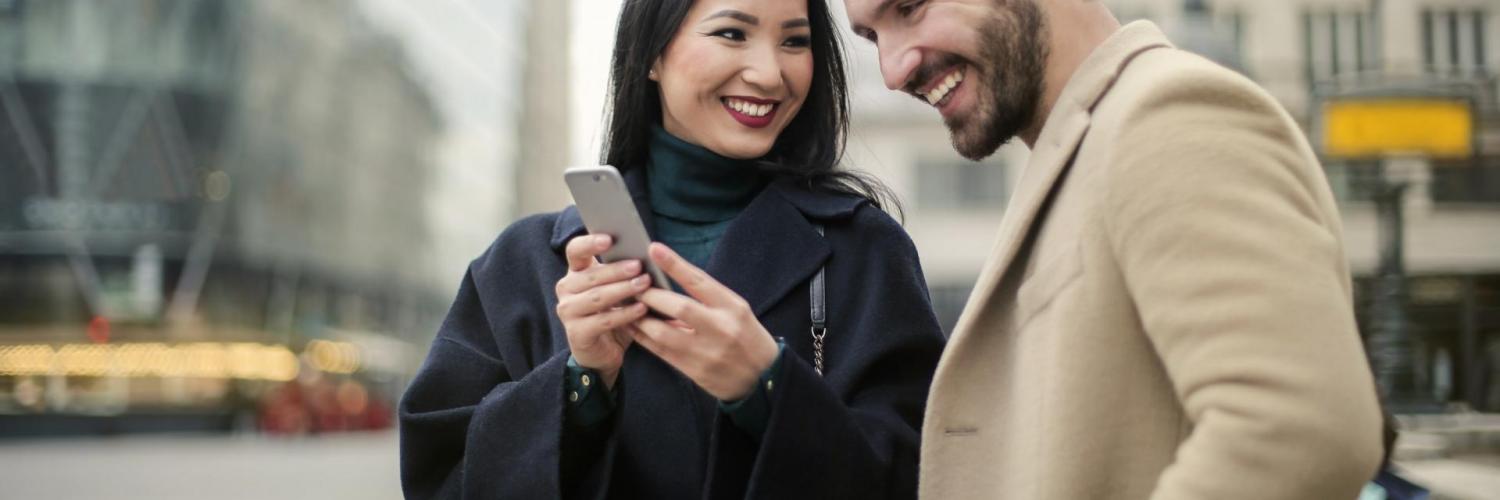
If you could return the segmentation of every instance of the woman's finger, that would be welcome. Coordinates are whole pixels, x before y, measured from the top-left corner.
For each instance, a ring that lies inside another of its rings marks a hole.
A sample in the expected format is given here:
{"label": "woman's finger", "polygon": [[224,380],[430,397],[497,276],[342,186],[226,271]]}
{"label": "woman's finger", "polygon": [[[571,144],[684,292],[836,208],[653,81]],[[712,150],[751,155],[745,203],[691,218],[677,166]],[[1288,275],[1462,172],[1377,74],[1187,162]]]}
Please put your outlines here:
{"label": "woman's finger", "polygon": [[565,296],[559,300],[557,311],[559,319],[583,318],[612,308],[629,298],[635,296],[649,288],[651,278],[647,275],[640,275],[628,281],[615,282],[600,286],[593,287],[582,293]]}
{"label": "woman's finger", "polygon": [[695,266],[663,244],[659,243],[652,243],[648,252],[654,263],[660,268],[689,295],[707,305],[714,307],[732,306],[744,303],[740,296],[714,279],[701,269]]}
{"label": "woman's finger", "polygon": [[[620,327],[629,325],[645,316],[648,309],[642,304],[638,303],[602,312],[582,319],[578,323],[584,335],[596,334],[601,335],[610,334]],[[627,345],[622,342],[622,346]]]}
{"label": "woman's finger", "polygon": [[607,250],[612,245],[612,238],[608,235],[588,235],[572,238],[565,247],[565,252],[569,270],[575,272],[587,269],[597,262],[596,256]]}
{"label": "woman's finger", "polygon": [[701,303],[683,295],[659,289],[649,289],[640,294],[638,299],[654,310],[670,318],[680,320],[687,325],[696,328],[708,324],[712,312]]}
{"label": "woman's finger", "polygon": [[572,272],[559,281],[557,292],[559,296],[583,293],[599,286],[622,281],[641,275],[642,267],[641,262],[637,260],[625,260],[603,265],[597,265],[582,271]]}
{"label": "woman's finger", "polygon": [[662,359],[675,367],[678,366],[677,355],[687,347],[684,342],[692,340],[681,330],[676,328],[661,320],[648,316],[633,323],[632,334],[636,341]]}

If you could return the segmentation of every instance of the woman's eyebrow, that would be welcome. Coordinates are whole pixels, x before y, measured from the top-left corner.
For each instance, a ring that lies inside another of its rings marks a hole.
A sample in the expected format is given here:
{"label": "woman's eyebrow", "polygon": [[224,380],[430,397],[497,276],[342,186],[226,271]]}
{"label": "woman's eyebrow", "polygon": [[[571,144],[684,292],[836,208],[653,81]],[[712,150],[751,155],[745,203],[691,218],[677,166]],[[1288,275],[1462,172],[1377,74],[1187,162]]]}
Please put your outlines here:
{"label": "woman's eyebrow", "polygon": [[759,25],[759,19],[755,16],[739,11],[731,9],[728,9],[719,11],[704,18],[703,21],[726,17],[738,20],[748,24],[755,25]]}
{"label": "woman's eyebrow", "polygon": [[809,27],[810,23],[809,19],[805,18],[799,18],[797,19],[789,20],[784,22],[781,26],[783,29],[787,29],[805,27]]}

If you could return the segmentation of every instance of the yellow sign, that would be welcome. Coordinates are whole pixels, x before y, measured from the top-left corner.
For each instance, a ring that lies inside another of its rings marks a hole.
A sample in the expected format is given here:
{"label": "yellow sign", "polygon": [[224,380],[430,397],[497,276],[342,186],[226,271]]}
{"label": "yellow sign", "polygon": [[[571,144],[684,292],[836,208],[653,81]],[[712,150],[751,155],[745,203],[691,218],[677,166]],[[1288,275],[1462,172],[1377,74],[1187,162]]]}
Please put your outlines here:
{"label": "yellow sign", "polygon": [[1323,151],[1326,156],[1338,158],[1372,158],[1392,155],[1413,154],[1452,159],[1469,157],[1473,154],[1474,119],[1470,105],[1462,100],[1425,98],[1382,98],[1378,99],[1352,99],[1332,101],[1323,104]]}

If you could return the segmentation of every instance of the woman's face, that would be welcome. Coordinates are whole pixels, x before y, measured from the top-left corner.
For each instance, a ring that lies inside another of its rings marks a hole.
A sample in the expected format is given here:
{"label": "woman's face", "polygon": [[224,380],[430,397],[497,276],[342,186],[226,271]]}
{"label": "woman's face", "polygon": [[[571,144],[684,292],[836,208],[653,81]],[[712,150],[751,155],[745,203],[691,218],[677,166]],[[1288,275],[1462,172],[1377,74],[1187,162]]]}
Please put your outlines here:
{"label": "woman's face", "polygon": [[752,159],[766,155],[779,135],[798,113],[812,83],[814,64],[806,0],[696,0],[671,42],[653,65],[651,79],[659,83],[664,129],[674,136],[734,159]]}

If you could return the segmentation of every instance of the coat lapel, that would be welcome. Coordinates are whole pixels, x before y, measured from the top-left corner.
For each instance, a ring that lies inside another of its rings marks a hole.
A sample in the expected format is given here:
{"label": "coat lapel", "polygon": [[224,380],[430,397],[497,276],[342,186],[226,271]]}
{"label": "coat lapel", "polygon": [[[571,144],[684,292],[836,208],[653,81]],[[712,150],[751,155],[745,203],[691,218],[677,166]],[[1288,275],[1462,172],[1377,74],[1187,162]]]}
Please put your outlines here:
{"label": "coat lapel", "polygon": [[952,342],[958,342],[968,333],[1007,275],[1048,198],[1069,167],[1078,148],[1089,129],[1092,109],[1107,92],[1124,68],[1134,56],[1151,49],[1170,47],[1169,42],[1152,23],[1141,21],[1125,26],[1091,54],[1077,70],[1058,98],[1040,135],[1000,227],[997,242],[956,327]]}
{"label": "coat lapel", "polygon": [[706,271],[716,279],[741,295],[751,306],[757,316],[762,315],[800,284],[806,282],[831,256],[830,246],[816,230],[801,210],[782,194],[780,185],[772,185],[765,189],[726,230],[708,263]]}

